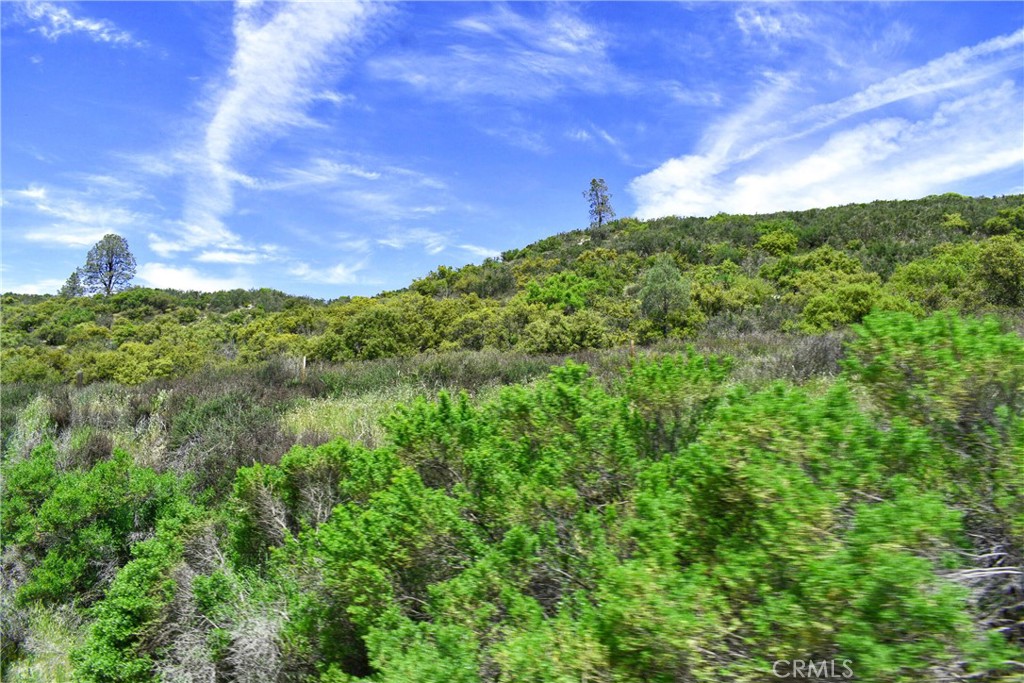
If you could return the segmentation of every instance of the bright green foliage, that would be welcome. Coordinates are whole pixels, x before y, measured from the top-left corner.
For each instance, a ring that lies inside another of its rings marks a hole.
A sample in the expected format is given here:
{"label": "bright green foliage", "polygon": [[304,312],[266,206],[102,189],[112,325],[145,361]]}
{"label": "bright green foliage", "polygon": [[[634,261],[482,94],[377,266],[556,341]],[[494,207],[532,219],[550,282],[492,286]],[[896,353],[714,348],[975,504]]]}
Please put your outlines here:
{"label": "bright green foliage", "polygon": [[1020,238],[1024,238],[1024,203],[1014,207],[999,210],[996,216],[986,221],[984,225],[986,233],[996,235],[1011,235]]}
{"label": "bright green foliage", "polygon": [[[84,473],[59,473],[51,446],[4,473],[13,500],[4,533],[18,549],[40,542],[37,530],[60,509],[64,532],[83,556],[117,522],[110,495],[140,513],[157,535],[120,556],[116,577],[91,612],[90,636],[74,657],[79,678],[88,681],[148,681],[182,650],[163,651],[160,633],[192,628],[193,660],[219,673],[286,671],[327,681],[678,681],[764,681],[778,653],[820,653],[850,661],[859,679],[887,682],[920,680],[937,668],[997,676],[1017,654],[996,628],[1011,622],[1012,611],[988,626],[975,622],[970,594],[951,579],[975,549],[965,528],[1017,549],[1023,528],[1020,457],[1024,436],[1019,377],[1021,341],[989,322],[889,314],[868,316],[851,348],[847,377],[814,392],[777,383],[757,392],[729,383],[732,361],[695,353],[634,361],[619,382],[602,386],[584,366],[568,362],[531,387],[507,387],[480,404],[466,394],[414,400],[385,419],[386,445],[373,450],[337,441],[313,448],[295,447],[278,462],[238,468],[231,498],[223,511],[229,545],[219,564],[193,564],[192,537],[216,527],[172,493],[159,504],[160,476],[134,470],[120,455]],[[176,423],[180,439],[242,399],[238,396],[185,407]],[[950,437],[934,418],[955,407],[972,428],[973,439]],[[51,601],[98,581],[57,553],[79,588],[47,584]],[[862,407],[849,383],[857,382],[884,412],[881,419]],[[48,577],[43,558],[21,595]],[[245,652],[265,652],[266,661],[246,663]]]}
{"label": "bright green foliage", "polygon": [[1024,304],[1024,247],[1019,239],[1006,235],[1001,235],[983,241],[937,247],[930,258],[912,262],[897,269],[887,285],[887,290],[898,296],[904,296],[926,311],[944,308],[977,309],[987,304],[998,306],[1018,307]]}
{"label": "bright green foliage", "polygon": [[473,631],[456,625],[438,625],[426,623],[417,623],[405,617],[388,615],[390,623],[380,628],[373,629],[367,638],[372,666],[383,673],[378,679],[383,683],[402,683],[413,680],[425,683],[476,683],[479,679],[478,645]]}
{"label": "bright green foliage", "polygon": [[483,298],[497,297],[514,294],[516,287],[516,281],[511,269],[507,263],[488,258],[479,266],[471,264],[457,270],[443,265],[423,278],[413,281],[410,289],[426,296],[442,298],[446,298],[460,294],[465,295],[474,294]]}
{"label": "bright green foliage", "polygon": [[732,315],[761,306],[770,299],[775,291],[770,284],[759,278],[753,278],[744,274],[739,266],[730,260],[715,266],[698,266],[693,270],[691,289],[694,301],[707,319],[719,315]]}
{"label": "bright green foliage", "polygon": [[827,245],[801,255],[784,258],[764,269],[763,276],[770,279],[779,281],[781,285],[797,290],[804,289],[811,285],[816,284],[813,276],[821,274],[853,275],[863,272],[863,267],[859,261]]}
{"label": "bright green foliage", "polygon": [[931,257],[906,264],[896,269],[886,286],[887,292],[907,299],[918,306],[920,312],[950,308],[970,309],[978,307],[984,299],[981,283],[976,275],[980,253],[979,246],[974,242],[955,245],[944,245],[935,249]]}
{"label": "bright green foliage", "polygon": [[848,374],[865,387],[885,416],[896,424],[903,420],[922,427],[947,446],[945,455],[932,457],[928,463],[936,485],[945,486],[954,498],[967,500],[978,512],[979,523],[1002,527],[1009,521],[1010,533],[1020,540],[1024,525],[1024,459],[1020,445],[1024,395],[1024,340],[1015,334],[1002,332],[996,319],[971,320],[941,313],[919,322],[904,314],[878,314],[865,320],[845,362]]}
{"label": "bright green foliage", "polygon": [[1008,236],[1000,236],[991,238],[981,243],[980,247],[977,274],[989,300],[996,305],[1012,307],[1024,307],[1024,232],[1020,239]]}
{"label": "bright green foliage", "polygon": [[1024,341],[1017,335],[1004,333],[995,319],[972,320],[945,313],[919,321],[906,314],[892,313],[870,316],[857,331],[858,338],[850,345],[846,367],[849,373],[868,388],[873,397],[890,418],[902,417],[948,440],[951,445],[970,446],[972,436],[980,438],[986,428],[999,424],[998,408],[1003,405],[1017,415],[1024,409]]}
{"label": "bright green foliage", "polygon": [[41,446],[35,449],[27,460],[14,464],[7,460],[3,469],[2,489],[3,495],[3,516],[0,523],[4,545],[31,542],[35,535],[36,518],[42,506],[54,491],[60,478],[55,465],[57,454],[52,441],[47,441]]}
{"label": "bright green foliage", "polygon": [[372,359],[388,356],[405,355],[415,352],[414,341],[410,334],[409,320],[403,317],[399,311],[393,308],[378,307],[369,309],[354,317],[347,327],[343,338],[345,346],[350,350],[353,358]]}
{"label": "bright green foliage", "polygon": [[12,351],[4,348],[0,362],[0,382],[6,385],[17,383],[56,383],[60,381],[66,364],[66,355],[57,349],[48,349],[40,347],[27,347]]}
{"label": "bright green foliage", "polygon": [[729,358],[703,357],[695,354],[691,349],[686,356],[667,357],[659,362],[637,362],[623,382],[623,393],[628,397],[635,420],[636,437],[641,443],[647,441],[647,457],[658,458],[664,454],[673,453],[682,445],[694,439],[705,420],[721,399],[723,383],[731,370],[732,364]]}
{"label": "bright green foliage", "polygon": [[549,311],[528,324],[523,331],[523,335],[517,346],[528,353],[567,353],[587,349],[604,348],[609,345],[605,322],[601,313],[589,310],[584,310],[572,315],[563,315],[555,311]]}
{"label": "bright green foliage", "polygon": [[[625,219],[551,236],[480,264],[455,268],[443,265],[401,291],[322,302],[264,289],[210,293],[132,288],[100,297],[6,295],[0,339],[4,356],[0,371],[2,382],[71,381],[81,371],[84,382],[109,381],[131,384],[190,375],[211,368],[250,366],[283,358],[314,363],[411,357],[423,353],[488,350],[562,353],[697,334],[703,329],[823,332],[858,322],[870,309],[903,310],[922,315],[953,306],[967,313],[1020,305],[1019,248],[1006,239],[1019,234],[1020,197],[972,198],[949,194],[908,202],[881,202],[762,216],[668,217],[644,221]],[[673,263],[683,277],[682,290],[672,275],[661,277],[661,265]],[[986,234],[1000,236],[997,241],[981,242]],[[989,226],[974,232],[964,226]],[[983,244],[986,260],[978,259]]]}
{"label": "bright green foliage", "polygon": [[154,674],[154,645],[161,641],[161,631],[177,587],[173,571],[182,561],[182,527],[196,512],[183,506],[165,519],[155,537],[137,544],[132,549],[133,559],[121,569],[104,597],[92,610],[94,619],[87,643],[73,655],[76,662],[76,680],[85,683],[145,683],[158,680]]}
{"label": "bright green foliage", "polygon": [[959,230],[967,232],[971,231],[971,226],[958,211],[953,213],[945,214],[943,217],[942,224],[944,228],[952,230]]}
{"label": "bright green foliage", "polygon": [[526,290],[528,302],[537,303],[569,313],[583,309],[586,305],[588,293],[595,288],[595,283],[581,277],[570,271],[550,276],[540,283],[533,281],[527,284]]}
{"label": "bright green foliage", "polygon": [[454,292],[454,283],[457,277],[457,272],[449,266],[442,265],[430,273],[426,277],[413,281],[411,289],[426,296],[435,296],[446,297],[451,296]]}
{"label": "bright green foliage", "polygon": [[546,683],[573,683],[582,680],[598,683],[610,682],[615,679],[610,666],[607,646],[601,642],[593,617],[582,623],[561,611],[554,619],[543,619],[539,613],[531,620],[518,629],[511,630],[501,644],[495,648],[492,656],[500,671],[498,681],[536,681]]}
{"label": "bright green foliage", "polygon": [[798,248],[798,236],[783,229],[776,229],[769,232],[762,234],[757,243],[756,247],[773,256],[780,256],[793,253]]}
{"label": "bright green foliage", "polygon": [[582,251],[572,264],[573,271],[593,284],[596,292],[604,296],[617,297],[621,294],[623,288],[635,277],[640,266],[640,259],[632,252],[621,253],[614,250],[602,247]]}
{"label": "bright green foliage", "polygon": [[799,256],[785,256],[761,269],[762,276],[776,281],[783,290],[788,292],[784,299],[789,302],[803,307],[798,327],[803,331],[814,333],[857,322],[883,301],[880,278],[874,273],[865,272],[859,261],[827,245]]}
{"label": "bright green foliage", "polygon": [[880,302],[879,291],[876,283],[861,284],[857,283],[848,283],[811,297],[807,300],[801,315],[800,330],[811,333],[823,332],[861,320]]}
{"label": "bright green foliage", "polygon": [[[760,680],[772,658],[769,653],[829,651],[856,662],[857,675],[869,680],[913,680],[913,673],[953,652],[975,646],[962,593],[936,580],[934,565],[898,548],[935,556],[957,539],[958,517],[935,496],[900,487],[891,467],[901,465],[900,442],[874,429],[842,389],[818,401],[778,386],[758,395],[733,397],[704,432],[710,436],[652,470],[637,505],[640,518],[634,527],[639,547],[663,568],[682,562],[683,574],[672,583],[638,592],[651,600],[643,614],[656,614],[672,605],[681,590],[699,605],[697,623],[688,626],[682,614],[668,622],[683,630],[665,655],[703,681],[736,676]],[[843,512],[857,496],[881,494],[897,496],[899,511],[885,512],[888,504],[861,504],[850,532]],[[721,638],[730,623],[740,625],[735,637],[760,658],[744,661]],[[677,670],[664,664],[655,668],[668,681]],[[862,570],[865,565],[880,568],[878,572]],[[649,658],[652,649],[638,650]]]}
{"label": "bright green foliage", "polygon": [[371,494],[384,486],[398,465],[393,456],[384,451],[371,451],[339,441],[326,444],[315,449],[295,448],[283,457],[279,466],[269,467],[257,464],[239,469],[235,477],[231,529],[234,553],[241,564],[259,563],[267,558],[270,548],[281,545],[301,529],[316,527],[328,518],[337,504],[348,501],[365,503]]}
{"label": "bright green foliage", "polygon": [[30,459],[5,469],[5,477],[12,488],[5,490],[5,511],[9,505],[16,515],[4,519],[4,544],[17,543],[33,548],[40,560],[18,593],[20,602],[67,600],[73,595],[86,602],[96,598],[95,589],[102,589],[103,577],[128,561],[133,535],[151,531],[162,514],[177,499],[180,483],[173,474],[159,475],[151,470],[136,467],[127,453],[118,450],[110,460],[101,462],[88,471],[55,472],[53,448],[45,446],[36,450]]}
{"label": "bright green foliage", "polygon": [[[615,390],[600,388],[580,365],[568,364],[532,389],[506,388],[492,401],[476,407],[466,395],[414,401],[386,421],[392,445],[374,452],[337,443],[289,452],[279,466],[241,469],[236,485],[238,538],[259,538],[247,562],[271,563],[277,572],[317,570],[296,597],[290,638],[322,663],[323,681],[346,681],[372,673],[373,680],[575,680],[672,681],[763,680],[777,652],[825,652],[850,661],[864,680],[909,681],[960,660],[996,672],[1012,652],[974,628],[966,591],[939,577],[966,539],[959,504],[974,505],[986,484],[942,463],[956,462],[927,427],[896,418],[885,428],[861,408],[844,382],[817,397],[779,383],[753,395],[741,387],[725,388],[730,362],[691,354],[635,364]],[[1002,492],[1009,493],[1009,461],[1001,461]],[[1001,509],[1019,517],[1008,495],[1000,495]]]}
{"label": "bright green foliage", "polygon": [[[173,474],[162,475],[135,465],[123,450],[87,470],[68,470],[59,463],[56,448],[48,440],[26,460],[3,463],[3,539],[5,556],[29,559],[25,576],[17,583],[17,604],[37,611],[41,604],[92,606],[90,637],[73,658],[77,681],[151,681],[153,661],[151,644],[157,636],[156,626],[166,617],[166,608],[173,595],[173,584],[168,582],[167,572],[177,560],[167,558],[167,553],[180,557],[180,547],[173,539],[180,522],[169,522],[194,513],[182,497],[180,480]],[[136,543],[157,531],[157,538]]]}

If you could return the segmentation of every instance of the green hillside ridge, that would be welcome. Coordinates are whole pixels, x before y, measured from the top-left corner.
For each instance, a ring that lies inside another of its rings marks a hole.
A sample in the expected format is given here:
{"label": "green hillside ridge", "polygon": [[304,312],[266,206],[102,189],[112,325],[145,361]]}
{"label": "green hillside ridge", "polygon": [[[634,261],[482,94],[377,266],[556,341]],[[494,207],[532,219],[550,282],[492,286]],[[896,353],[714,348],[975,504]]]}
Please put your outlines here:
{"label": "green hillside ridge", "polygon": [[778,661],[828,663],[845,680],[891,683],[964,680],[1011,683],[1024,673],[1024,197],[942,196],[768,215],[619,221],[553,236],[479,265],[438,269],[397,292],[325,302],[269,290],[202,293],[134,288],[105,297],[3,295],[0,372],[0,677],[3,681],[372,683],[764,682]]}
{"label": "green hillside ridge", "polygon": [[128,384],[186,375],[202,368],[236,366],[283,356],[316,362],[339,362],[462,350],[521,351],[527,353],[564,353],[691,337],[704,330],[821,332],[857,322],[872,309],[906,311],[918,315],[951,307],[968,313],[1011,311],[1024,306],[1023,267],[1024,197],[977,198],[945,194],[914,201],[890,201],[758,216],[719,215],[709,218],[621,219],[596,228],[563,233],[503,254],[501,259],[455,269],[442,266],[401,291],[324,302],[266,289],[205,293],[135,288],[107,297],[77,298],[3,295],[1,381],[68,381],[81,372],[85,382],[112,380]]}

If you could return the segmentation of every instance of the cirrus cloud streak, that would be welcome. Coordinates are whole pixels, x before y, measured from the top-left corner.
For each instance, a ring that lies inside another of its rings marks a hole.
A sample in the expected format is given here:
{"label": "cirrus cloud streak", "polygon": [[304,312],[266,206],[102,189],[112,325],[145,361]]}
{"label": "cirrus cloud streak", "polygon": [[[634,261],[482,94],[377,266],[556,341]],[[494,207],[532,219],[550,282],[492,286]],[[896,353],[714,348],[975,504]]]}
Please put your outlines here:
{"label": "cirrus cloud streak", "polygon": [[[946,190],[971,179],[1024,166],[1024,135],[1019,114],[1024,103],[1020,81],[1023,30],[954,52],[865,88],[861,92],[787,116],[790,97],[800,86],[798,76],[773,73],[748,106],[708,128],[700,152],[672,159],[632,181],[628,188],[638,202],[637,216],[710,215],[721,211],[751,213],[791,210],[861,201],[915,197]],[[913,117],[891,106],[909,101]]]}

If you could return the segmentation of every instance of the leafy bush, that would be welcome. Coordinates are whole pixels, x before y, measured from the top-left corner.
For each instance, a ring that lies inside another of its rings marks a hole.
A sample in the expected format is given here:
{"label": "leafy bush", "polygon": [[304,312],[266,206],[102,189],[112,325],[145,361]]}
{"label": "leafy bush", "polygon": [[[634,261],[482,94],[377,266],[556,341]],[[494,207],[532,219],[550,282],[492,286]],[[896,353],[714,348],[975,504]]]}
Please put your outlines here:
{"label": "leafy bush", "polygon": [[987,298],[996,305],[1012,307],[1024,307],[1024,240],[1024,233],[1019,240],[1008,236],[993,237],[981,243],[980,247],[977,272],[978,278],[985,289]]}
{"label": "leafy bush", "polygon": [[673,453],[681,446],[694,439],[722,396],[722,386],[733,365],[730,358],[700,357],[690,350],[686,356],[670,356],[660,360],[637,361],[623,380],[622,392],[629,398],[636,423],[634,427],[638,441],[647,442],[647,456],[654,458]]}
{"label": "leafy bush", "polygon": [[120,567],[128,561],[132,544],[153,531],[159,518],[180,495],[181,484],[174,474],[159,475],[152,470],[136,467],[127,453],[117,450],[111,459],[99,463],[90,469],[58,473],[54,465],[55,450],[49,444],[36,450],[30,459],[5,469],[5,508],[14,514],[4,516],[4,544],[17,543],[21,552],[29,552],[36,557],[26,583],[20,587],[17,596],[21,603],[67,601],[74,597],[85,603],[95,600]]}
{"label": "leafy bush", "polygon": [[993,235],[1010,235],[1020,238],[1024,237],[1024,204],[999,210],[996,215],[985,222],[984,227],[986,232]]}
{"label": "leafy bush", "polygon": [[927,428],[955,448],[972,447],[985,437],[988,428],[1000,426],[999,408],[1003,406],[1015,415],[1024,410],[1024,341],[1017,335],[1004,333],[998,321],[992,318],[977,320],[962,318],[953,313],[937,314],[918,322],[908,314],[888,313],[869,316],[856,330],[857,338],[849,345],[849,355],[844,364],[848,373],[866,387],[879,406],[890,419],[900,417]]}
{"label": "leafy bush", "polygon": [[172,572],[182,560],[181,526],[194,512],[185,505],[163,519],[156,536],[135,545],[132,550],[132,559],[120,570],[103,599],[91,610],[94,618],[86,643],[72,655],[76,663],[77,679],[91,683],[145,683],[156,680],[154,655],[164,637],[161,630],[177,587]]}
{"label": "leafy bush", "polygon": [[776,229],[769,232],[762,234],[757,243],[756,248],[760,249],[773,256],[780,256],[793,253],[797,249],[799,240],[797,235],[783,229]]}

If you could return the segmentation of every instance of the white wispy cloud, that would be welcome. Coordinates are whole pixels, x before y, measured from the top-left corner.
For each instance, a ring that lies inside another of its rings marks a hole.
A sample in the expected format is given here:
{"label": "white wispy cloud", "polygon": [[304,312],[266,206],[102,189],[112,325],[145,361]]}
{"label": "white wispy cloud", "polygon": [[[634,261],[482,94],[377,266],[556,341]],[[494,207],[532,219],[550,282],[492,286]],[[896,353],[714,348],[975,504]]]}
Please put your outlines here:
{"label": "white wispy cloud", "polygon": [[440,98],[451,99],[471,95],[489,95],[507,99],[545,99],[565,91],[599,92],[634,85],[614,67],[607,53],[608,39],[600,30],[581,19],[575,11],[564,6],[554,6],[542,17],[534,19],[518,14],[507,6],[497,5],[487,13],[465,18],[455,23],[458,35],[445,50],[438,52],[408,52],[377,58],[369,64],[370,73],[381,79],[398,81]]}
{"label": "white wispy cloud", "polygon": [[501,252],[490,248],[469,244],[461,244],[457,247],[475,256],[483,258],[498,258],[501,254]]}
{"label": "white wispy cloud", "polygon": [[760,4],[745,4],[736,9],[734,17],[737,26],[746,40],[764,40],[773,41],[803,38],[813,31],[813,21],[792,6],[777,4],[758,3]]}
{"label": "white wispy cloud", "polygon": [[361,158],[333,150],[329,155],[312,158],[300,166],[276,169],[266,178],[255,180],[255,186],[261,190],[293,193],[316,198],[316,201],[335,210],[341,216],[362,221],[369,217],[380,220],[407,221],[436,215],[447,210],[453,203],[447,184],[437,177],[395,164],[383,159]]}
{"label": "white wispy cloud", "polygon": [[244,265],[251,265],[259,263],[266,259],[260,254],[255,252],[237,251],[213,250],[211,251],[204,251],[195,257],[195,261],[203,263],[235,264]]}
{"label": "white wispy cloud", "polygon": [[164,258],[177,254],[213,247],[236,249],[245,248],[241,237],[218,221],[214,223],[198,223],[176,222],[158,232],[154,231],[148,234],[149,248]]}
{"label": "white wispy cloud", "polygon": [[192,267],[184,266],[177,266],[156,262],[151,262],[140,265],[137,269],[136,277],[141,283],[154,288],[166,288],[182,290],[217,291],[236,289],[247,289],[253,286],[251,278],[240,272],[228,277],[216,276],[201,272]]}
{"label": "white wispy cloud", "polygon": [[313,230],[300,225],[290,225],[286,228],[289,233],[303,242],[315,246],[320,250],[325,250],[364,253],[371,251],[372,243],[368,236],[355,234],[343,231],[325,231]]}
{"label": "white wispy cloud", "polygon": [[282,5],[269,19],[259,6],[240,4],[236,6],[235,31],[236,49],[229,72],[230,83],[218,100],[215,113],[206,130],[205,149],[212,166],[229,166],[237,148],[261,136],[272,135],[290,127],[313,125],[306,113],[307,106],[323,94],[322,82],[328,71],[344,53],[350,42],[358,41],[368,18],[377,10],[372,3],[347,2],[343,3],[298,3]]}
{"label": "white wispy cloud", "polygon": [[324,90],[314,95],[314,101],[320,101],[329,102],[337,106],[348,105],[352,104],[356,102],[356,96],[346,93],[342,93],[331,90]]}
{"label": "white wispy cloud", "polygon": [[187,157],[182,150],[161,154],[138,152],[112,152],[111,156],[123,163],[125,167],[138,174],[162,178],[170,177],[184,174],[189,166],[200,161],[198,157]]}
{"label": "white wispy cloud", "polygon": [[358,273],[366,268],[366,260],[355,263],[341,263],[324,268],[316,268],[304,262],[297,263],[288,270],[291,275],[308,282],[337,285],[346,284],[355,284],[361,282]]}
{"label": "white wispy cloud", "polygon": [[66,35],[81,34],[95,42],[127,47],[144,47],[146,42],[138,40],[129,32],[119,28],[109,20],[75,16],[66,3],[40,2],[31,0],[20,4],[21,19],[37,25],[34,30],[53,42]]}
{"label": "white wispy cloud", "polygon": [[[389,10],[381,3],[365,2],[324,3],[306,2],[267,6],[252,2],[238,2],[235,8],[234,28],[235,50],[221,88],[216,88],[209,104],[212,112],[200,141],[191,149],[181,151],[178,156],[193,160],[187,171],[187,192],[181,228],[168,234],[154,233],[150,243],[161,254],[237,245],[242,240],[224,222],[234,208],[235,186],[263,189],[258,180],[236,168],[238,155],[298,127],[314,127],[319,125],[308,113],[315,102],[345,103],[346,97],[331,88],[347,55],[362,38],[371,18]],[[154,172],[173,172],[174,166],[152,164]]]}
{"label": "white wispy cloud", "polygon": [[5,192],[5,195],[35,200],[42,200],[46,198],[47,192],[44,186],[34,184],[22,190],[13,190]]}
{"label": "white wispy cloud", "polygon": [[413,228],[411,229],[394,229],[385,237],[377,239],[377,243],[386,246],[396,249],[404,249],[409,246],[420,245],[428,254],[437,254],[444,250],[449,244],[449,237],[433,230],[421,228]]}
{"label": "white wispy cloud", "polygon": [[380,170],[373,170],[353,164],[340,162],[324,158],[315,158],[302,168],[295,167],[282,170],[277,178],[262,182],[262,186],[268,189],[281,190],[299,189],[342,184],[351,179],[370,181],[379,180],[383,174]]}
{"label": "white wispy cloud", "polygon": [[8,235],[16,235],[26,240],[46,245],[77,248],[92,245],[107,233],[130,234],[143,219],[143,215],[125,206],[123,186],[111,195],[101,184],[86,191],[34,184],[22,189],[4,191],[5,209],[17,215],[16,225],[28,227],[8,228]]}
{"label": "white wispy cloud", "polygon": [[237,248],[228,248],[204,250],[194,257],[195,262],[202,263],[245,265],[251,265],[283,260],[284,251],[280,246],[269,244],[264,244],[257,247],[241,246]]}
{"label": "white wispy cloud", "polygon": [[918,197],[938,191],[960,181],[1016,166],[1024,170],[1024,139],[1020,132],[1010,134],[1016,120],[1019,129],[1020,93],[1008,81],[1002,87],[955,100],[941,106],[927,119],[912,121],[902,118],[881,118],[832,135],[814,152],[774,171],[739,175],[732,189],[732,201],[751,210],[775,210],[783,207],[804,208],[878,199]]}
{"label": "white wispy cloud", "polygon": [[7,282],[5,281],[0,289],[5,292],[16,292],[22,294],[53,294],[58,292],[65,282],[64,280],[53,278],[47,278],[35,282],[20,284]]}
{"label": "white wispy cloud", "polygon": [[26,232],[24,236],[29,241],[41,243],[47,246],[56,246],[72,248],[91,247],[108,233],[116,231],[105,228],[98,228],[85,226],[61,224],[37,227]]}
{"label": "white wispy cloud", "polygon": [[487,126],[482,130],[487,134],[504,140],[511,145],[539,154],[546,154],[551,152],[551,148],[543,134],[534,129],[514,124],[502,126]]}
{"label": "white wispy cloud", "polygon": [[[320,203],[331,208],[340,216],[361,222],[371,217],[377,220],[394,221],[409,221],[437,215],[449,209],[454,202],[447,184],[431,175],[377,159],[349,160],[317,158],[302,167],[280,170],[267,179],[259,181],[262,187],[313,197]],[[343,159],[347,156],[337,152],[338,157]]]}
{"label": "white wispy cloud", "polygon": [[76,172],[65,174],[70,178],[76,181],[81,186],[87,187],[91,193],[100,193],[109,198],[124,202],[147,198],[152,198],[152,194],[142,185],[135,181],[127,179],[106,173],[80,173]]}
{"label": "white wispy cloud", "polygon": [[[797,74],[773,74],[747,107],[710,126],[697,153],[672,159],[651,172],[634,179],[630,185],[641,216],[682,215],[709,215],[719,211],[754,212],[794,209],[884,198],[909,198],[943,190],[971,178],[1016,167],[1024,169],[1024,134],[1019,117],[1024,99],[1019,85],[1005,74],[1020,72],[1024,30],[948,54],[872,84],[852,95],[786,115],[792,95],[802,86]],[[915,97],[915,117],[886,107]]]}
{"label": "white wispy cloud", "polygon": [[945,91],[971,87],[1008,71],[1021,70],[1024,41],[1024,28],[1013,33],[995,38],[976,45],[959,49],[922,65],[876,83],[853,95],[836,101],[811,107],[794,119],[795,123],[808,124],[796,135],[804,135],[855,115],[910,98],[939,94]]}
{"label": "white wispy cloud", "polygon": [[592,147],[601,147],[611,151],[624,163],[630,165],[634,163],[631,157],[628,144],[605,129],[591,123],[588,130],[577,127],[571,128],[562,135],[566,138],[575,142],[584,143]]}

